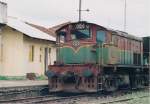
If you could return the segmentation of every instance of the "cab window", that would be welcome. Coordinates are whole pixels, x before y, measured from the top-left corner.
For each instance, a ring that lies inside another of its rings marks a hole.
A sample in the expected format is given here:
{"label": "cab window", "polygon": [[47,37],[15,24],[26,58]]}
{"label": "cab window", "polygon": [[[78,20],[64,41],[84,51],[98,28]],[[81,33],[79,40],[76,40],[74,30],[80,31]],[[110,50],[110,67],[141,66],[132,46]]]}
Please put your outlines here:
{"label": "cab window", "polygon": [[72,40],[79,39],[79,40],[82,39],[86,39],[91,37],[90,30],[91,29],[75,29],[77,30],[72,30],[71,33],[71,38]]}
{"label": "cab window", "polygon": [[71,29],[70,33],[71,37],[71,40],[75,40],[78,39],[76,40],[84,39],[88,39],[92,37],[91,29],[89,24],[84,23],[80,22],[82,23],[76,23],[71,25]]}
{"label": "cab window", "polygon": [[96,38],[97,42],[105,42],[106,36],[106,32],[101,30],[98,30],[97,33]]}
{"label": "cab window", "polygon": [[58,34],[59,41],[63,42],[62,43],[66,42],[66,32],[62,31],[61,30]]}

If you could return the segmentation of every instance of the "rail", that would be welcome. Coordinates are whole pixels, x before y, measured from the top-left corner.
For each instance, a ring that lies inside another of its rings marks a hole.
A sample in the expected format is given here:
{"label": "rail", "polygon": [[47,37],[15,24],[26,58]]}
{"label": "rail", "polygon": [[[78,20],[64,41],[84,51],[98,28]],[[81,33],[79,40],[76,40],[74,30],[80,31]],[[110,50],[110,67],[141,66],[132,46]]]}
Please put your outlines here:
{"label": "rail", "polygon": [[[99,93],[87,94],[82,94],[70,96],[63,97],[54,95],[41,96],[33,97],[24,98],[16,99],[4,100],[0,100],[0,103],[21,103],[32,104],[43,103],[41,104],[45,103],[54,102],[59,102],[67,100],[71,100],[69,99],[74,100],[79,99],[79,100],[86,97],[92,97],[94,98],[99,97],[101,99],[106,99],[107,99],[108,100],[105,100],[104,101],[106,102],[102,102],[98,104],[106,104],[110,103],[125,102],[131,100],[133,100],[137,98],[141,98],[150,97],[149,95],[145,95],[134,97],[130,96],[132,97],[125,98],[127,97],[124,98],[124,97],[120,99],[115,99],[115,98],[126,95],[126,94],[130,94],[134,93],[138,95],[141,91],[145,91],[145,88],[144,90],[140,90],[128,91],[127,90],[114,92],[115,93],[105,93],[97,94]],[[109,100],[107,98],[111,97],[112,98],[111,100],[109,99]]]}

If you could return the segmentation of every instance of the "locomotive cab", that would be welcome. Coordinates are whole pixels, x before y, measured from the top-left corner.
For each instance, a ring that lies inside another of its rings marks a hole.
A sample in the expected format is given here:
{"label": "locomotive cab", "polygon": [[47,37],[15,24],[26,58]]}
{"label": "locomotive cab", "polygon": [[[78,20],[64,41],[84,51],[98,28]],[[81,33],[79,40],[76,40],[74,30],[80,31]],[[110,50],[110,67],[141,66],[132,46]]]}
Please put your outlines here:
{"label": "locomotive cab", "polygon": [[77,23],[74,23],[61,28],[61,29],[57,31],[57,44],[58,44],[60,48],[57,50],[59,51],[59,55],[57,55],[57,61],[60,61],[57,63],[68,64],[83,64],[92,63],[96,63],[95,58],[96,58],[95,54],[91,52],[92,47],[95,43],[94,42],[94,37],[92,25],[89,24],[85,22],[81,22]]}
{"label": "locomotive cab", "polygon": [[[58,73],[59,76],[55,78],[49,78],[49,83],[53,83],[52,79],[58,79],[57,83],[60,82],[59,85],[58,84],[56,89],[56,83],[55,86],[54,84],[55,88],[51,88],[51,91],[61,91],[68,91],[78,92],[76,91],[83,92],[96,92],[97,90],[97,84],[96,86],[97,78],[94,76],[97,76],[98,72],[98,66],[96,66],[97,62],[99,56],[97,56],[97,52],[99,52],[97,49],[97,41],[101,42],[103,41],[104,42],[105,41],[105,37],[99,35],[102,34],[104,34],[104,32],[100,32],[105,29],[103,28],[100,29],[102,30],[98,32],[99,34],[98,36],[96,36],[97,32],[96,33],[97,29],[98,29],[96,25],[85,22],[76,22],[78,23],[73,23],[66,25],[62,27],[56,31],[57,35],[57,60],[55,65],[53,65],[49,66],[49,69],[54,72],[57,73]],[[102,40],[100,39],[103,38]],[[61,82],[61,86],[60,84]]]}

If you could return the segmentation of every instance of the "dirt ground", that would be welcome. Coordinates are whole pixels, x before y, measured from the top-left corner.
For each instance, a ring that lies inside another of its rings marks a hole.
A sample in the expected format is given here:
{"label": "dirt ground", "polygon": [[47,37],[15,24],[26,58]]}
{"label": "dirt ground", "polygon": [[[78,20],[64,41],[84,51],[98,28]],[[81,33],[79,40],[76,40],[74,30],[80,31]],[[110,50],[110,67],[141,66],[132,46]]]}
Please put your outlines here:
{"label": "dirt ground", "polygon": [[[133,93],[124,95],[123,96],[113,97],[108,96],[110,97],[89,97],[79,98],[66,100],[58,102],[48,103],[49,104],[150,104],[150,91],[148,90],[144,91],[134,92]],[[116,101],[124,99],[131,99],[129,98],[133,98],[134,99],[125,101],[119,102],[114,102],[112,101]],[[107,103],[110,102],[112,103]]]}

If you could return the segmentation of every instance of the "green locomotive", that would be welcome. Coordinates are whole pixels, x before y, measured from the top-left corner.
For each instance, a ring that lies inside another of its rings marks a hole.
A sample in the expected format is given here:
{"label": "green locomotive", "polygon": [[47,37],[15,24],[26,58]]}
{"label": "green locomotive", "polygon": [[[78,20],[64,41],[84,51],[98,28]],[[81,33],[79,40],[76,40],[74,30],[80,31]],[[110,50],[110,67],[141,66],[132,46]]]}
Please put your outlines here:
{"label": "green locomotive", "polygon": [[[49,70],[45,73],[48,77],[49,83],[49,91],[52,92],[62,91],[73,92],[95,92],[103,90],[108,91],[114,91],[118,89],[139,88],[146,86],[149,84],[148,80],[149,64],[144,64],[149,56],[143,52],[143,39],[130,35],[127,33],[106,28],[102,26],[93,23],[89,23],[82,21],[74,23],[69,23],[63,26],[56,31],[57,35],[57,59],[54,65],[49,65]],[[145,37],[144,40],[150,39]],[[148,49],[148,54],[150,51]]]}

